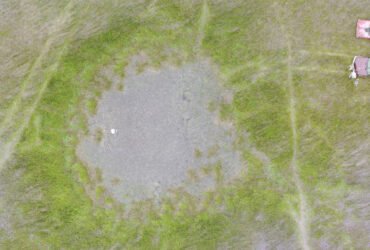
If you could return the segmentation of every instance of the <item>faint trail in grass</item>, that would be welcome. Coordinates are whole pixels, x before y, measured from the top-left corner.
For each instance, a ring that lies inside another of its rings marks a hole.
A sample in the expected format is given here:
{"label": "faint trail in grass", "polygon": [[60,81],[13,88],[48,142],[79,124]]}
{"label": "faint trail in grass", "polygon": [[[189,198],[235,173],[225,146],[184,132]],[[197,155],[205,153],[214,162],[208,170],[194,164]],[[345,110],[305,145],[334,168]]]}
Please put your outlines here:
{"label": "faint trail in grass", "polygon": [[208,20],[209,20],[210,12],[207,0],[204,0],[203,3],[199,24],[198,34],[195,47],[195,52],[198,53],[200,52],[203,42],[205,35],[205,30]]}
{"label": "faint trail in grass", "polygon": [[286,28],[284,21],[281,17],[284,17],[284,9],[281,9],[279,4],[277,4],[275,10],[276,17],[285,40],[287,52],[287,59],[286,63],[287,73],[286,71],[287,78],[286,83],[288,91],[290,124],[292,136],[292,154],[290,162],[290,168],[292,172],[293,182],[297,191],[298,199],[297,209],[291,202],[290,205],[291,207],[290,212],[297,225],[300,245],[303,250],[310,250],[311,248],[309,243],[310,239],[310,230],[309,213],[310,209],[305,195],[303,182],[301,181],[298,159],[299,150],[298,139],[298,130],[296,108],[297,103],[293,77],[294,68],[293,61],[293,52],[291,38],[289,32]]}
{"label": "faint trail in grass", "polygon": [[321,51],[317,51],[301,50],[297,50],[298,53],[305,54],[322,55],[326,56],[339,57],[349,58],[353,58],[353,55],[348,54],[339,52]]}
{"label": "faint trail in grass", "polygon": [[337,74],[342,74],[346,72],[343,70],[332,70],[323,68],[307,67],[293,67],[292,69],[295,71],[300,71],[315,72],[320,73]]}
{"label": "faint trail in grass", "polygon": [[[0,171],[3,169],[6,163],[11,157],[16,147],[29,123],[31,118],[47,88],[53,74],[57,70],[62,56],[69,43],[65,42],[62,48],[57,53],[55,62],[52,66],[48,68],[45,74],[45,78],[41,85],[37,87],[37,80],[36,82],[34,88],[39,88],[34,99],[30,104],[24,103],[22,108],[23,99],[26,89],[33,83],[31,78],[40,73],[36,71],[42,64],[42,63],[46,58],[54,40],[58,38],[59,33],[67,22],[73,5],[73,1],[70,1],[63,10],[63,14],[56,19],[57,25],[53,31],[55,35],[49,38],[46,42],[38,58],[36,59],[31,71],[22,84],[22,89],[15,99],[9,110],[7,110],[5,118],[1,124],[0,137],[4,134],[9,127],[15,128],[15,131],[11,135],[8,141],[2,142],[0,145]],[[15,116],[21,108],[27,109],[27,110],[20,124],[12,124]]]}
{"label": "faint trail in grass", "polygon": [[293,80],[292,51],[291,47],[291,43],[289,39],[287,39],[288,58],[287,63],[287,81],[289,92],[289,103],[290,122],[292,133],[292,138],[293,144],[292,149],[293,151],[290,166],[292,170],[294,183],[295,183],[298,193],[299,202],[298,207],[299,212],[295,214],[295,220],[298,225],[301,241],[302,248],[305,250],[309,250],[309,225],[308,210],[308,206],[306,198],[304,194],[303,184],[300,178],[299,173],[299,168],[297,160],[298,150],[298,133],[296,117],[296,102],[294,85]]}

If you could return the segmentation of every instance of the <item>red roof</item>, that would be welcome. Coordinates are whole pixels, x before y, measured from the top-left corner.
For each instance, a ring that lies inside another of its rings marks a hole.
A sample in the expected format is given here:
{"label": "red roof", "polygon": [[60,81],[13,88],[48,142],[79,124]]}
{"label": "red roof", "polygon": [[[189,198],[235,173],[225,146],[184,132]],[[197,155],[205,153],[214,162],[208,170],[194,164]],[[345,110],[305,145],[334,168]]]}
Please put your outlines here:
{"label": "red roof", "polygon": [[370,62],[369,58],[360,56],[356,56],[355,60],[354,61],[354,66],[357,76],[361,77],[365,77],[370,75]]}
{"label": "red roof", "polygon": [[370,39],[370,20],[365,20],[359,19],[357,23],[356,36],[357,38],[361,38]]}

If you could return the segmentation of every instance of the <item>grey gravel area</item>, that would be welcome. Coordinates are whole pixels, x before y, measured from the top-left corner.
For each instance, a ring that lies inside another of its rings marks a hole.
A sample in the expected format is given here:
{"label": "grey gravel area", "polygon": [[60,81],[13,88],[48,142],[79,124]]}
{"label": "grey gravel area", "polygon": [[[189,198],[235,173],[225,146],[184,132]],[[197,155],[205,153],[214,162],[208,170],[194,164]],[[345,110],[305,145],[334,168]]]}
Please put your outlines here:
{"label": "grey gravel area", "polygon": [[[89,127],[91,135],[82,139],[77,151],[80,158],[91,167],[98,167],[102,169],[104,186],[118,200],[122,202],[130,202],[162,195],[170,189],[182,186],[194,194],[212,188],[215,182],[211,177],[205,178],[194,184],[185,183],[190,169],[198,170],[208,164],[221,163],[225,179],[229,180],[239,174],[243,168],[239,151],[234,151],[232,145],[235,138],[235,131],[231,125],[219,121],[217,111],[212,111],[209,107],[211,103],[219,103],[224,100],[230,99],[230,93],[221,86],[209,61],[205,60],[200,62],[188,64],[180,67],[165,66],[158,70],[148,69],[141,73],[137,74],[133,63],[127,67],[124,82],[124,91],[110,90],[104,93],[99,103],[97,114],[89,119]],[[100,128],[103,132],[103,139],[99,142],[94,139],[93,134]],[[111,134],[111,129],[117,129],[117,134]]]}

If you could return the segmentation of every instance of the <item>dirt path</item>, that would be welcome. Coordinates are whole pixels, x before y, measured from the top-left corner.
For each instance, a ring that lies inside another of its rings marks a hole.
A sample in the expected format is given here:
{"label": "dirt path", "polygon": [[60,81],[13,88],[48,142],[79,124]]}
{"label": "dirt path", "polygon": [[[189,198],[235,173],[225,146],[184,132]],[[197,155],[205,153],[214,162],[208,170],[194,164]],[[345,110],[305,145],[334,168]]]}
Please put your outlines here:
{"label": "dirt path", "polygon": [[[59,30],[60,32],[70,20],[71,12],[74,3],[70,1],[60,16],[56,20],[56,24],[53,30],[53,35],[46,42],[39,56],[35,61],[30,72],[22,84],[20,93],[15,98],[10,108],[6,112],[5,117],[0,126],[0,137],[4,135],[11,128],[16,128],[11,134],[8,140],[0,144],[0,171],[5,165],[5,164],[10,158],[24,131],[27,127],[31,118],[48,86],[48,85],[53,74],[57,69],[61,58],[69,42],[65,42],[63,46],[57,53],[55,63],[45,72],[41,72],[45,74],[45,78],[43,82],[37,86],[37,81],[32,82],[32,79],[39,74],[38,70],[41,66],[44,60],[48,57],[48,53],[54,42],[58,40]],[[30,87],[37,88],[36,96],[32,102],[27,104],[29,100],[25,100],[25,93]],[[16,119],[16,115],[21,112],[22,108],[28,110],[24,113],[20,125]]]}
{"label": "dirt path", "polygon": [[[100,142],[92,136],[81,138],[77,151],[81,160],[91,167],[99,167],[102,171],[104,185],[116,200],[128,204],[132,202],[168,194],[170,189],[182,187],[188,192],[195,195],[200,195],[205,191],[216,187],[216,179],[205,172],[219,166],[222,171],[222,177],[227,181],[237,177],[243,169],[240,153],[233,148],[233,143],[237,137],[234,128],[222,123],[218,122],[218,112],[209,110],[209,103],[219,104],[229,93],[222,85],[218,79],[217,75],[208,59],[195,63],[189,63],[178,68],[164,67],[157,71],[146,70],[138,75],[135,68],[135,59],[125,70],[125,90],[120,92],[112,89],[104,93],[99,103],[96,114],[89,119],[89,130],[93,133],[99,129],[105,134]],[[110,132],[111,127],[118,130],[114,136]],[[112,75],[110,79],[116,78]]]}

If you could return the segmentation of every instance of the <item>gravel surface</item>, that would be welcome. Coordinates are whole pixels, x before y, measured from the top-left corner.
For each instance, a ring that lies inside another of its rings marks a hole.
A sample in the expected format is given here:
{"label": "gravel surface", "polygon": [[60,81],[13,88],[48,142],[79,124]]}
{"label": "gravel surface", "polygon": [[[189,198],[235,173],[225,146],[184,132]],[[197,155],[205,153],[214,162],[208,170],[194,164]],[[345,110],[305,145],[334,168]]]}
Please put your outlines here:
{"label": "gravel surface", "polygon": [[[103,140],[98,142],[91,136],[82,139],[77,151],[81,159],[91,167],[98,167],[102,169],[104,186],[118,200],[124,202],[135,201],[158,196],[172,188],[183,186],[194,195],[215,185],[211,177],[206,177],[194,184],[185,184],[190,169],[200,170],[203,165],[221,163],[225,179],[230,179],[240,173],[242,166],[239,153],[232,149],[232,144],[235,139],[235,132],[232,127],[219,121],[217,111],[210,112],[209,103],[219,103],[223,100],[230,99],[230,92],[222,88],[210,63],[206,61],[184,65],[179,68],[167,66],[157,71],[148,69],[139,74],[135,74],[134,58],[132,63],[127,67],[124,82],[124,91],[111,90],[104,93],[98,107],[97,114],[89,120],[91,135],[98,129],[103,129]],[[112,134],[110,129],[115,129],[116,133]]]}

